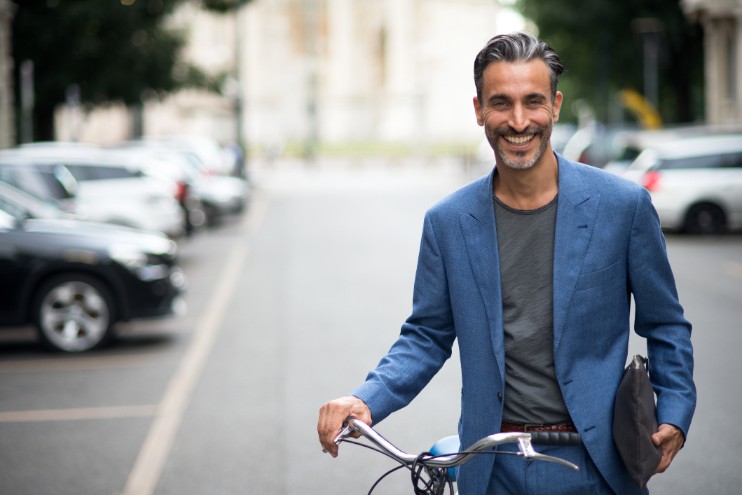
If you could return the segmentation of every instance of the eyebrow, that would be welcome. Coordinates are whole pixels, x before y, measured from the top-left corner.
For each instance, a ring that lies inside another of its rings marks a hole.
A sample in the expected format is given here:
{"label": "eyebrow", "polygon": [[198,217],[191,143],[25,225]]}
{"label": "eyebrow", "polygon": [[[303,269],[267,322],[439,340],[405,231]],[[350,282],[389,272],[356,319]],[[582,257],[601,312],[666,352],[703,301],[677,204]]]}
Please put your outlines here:
{"label": "eyebrow", "polygon": [[[497,101],[506,101],[510,102],[514,99],[509,95],[501,93],[496,94],[492,95],[486,100],[490,103]],[[545,101],[548,99],[547,96],[542,93],[538,92],[534,92],[524,95],[523,99],[527,100],[535,98]]]}

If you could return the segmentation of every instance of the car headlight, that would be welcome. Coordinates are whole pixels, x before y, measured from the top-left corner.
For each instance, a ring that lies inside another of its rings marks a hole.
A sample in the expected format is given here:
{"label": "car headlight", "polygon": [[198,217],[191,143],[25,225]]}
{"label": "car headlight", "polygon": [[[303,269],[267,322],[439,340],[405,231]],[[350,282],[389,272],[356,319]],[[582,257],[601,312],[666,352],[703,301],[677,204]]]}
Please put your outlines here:
{"label": "car headlight", "polygon": [[114,244],[109,249],[109,254],[112,259],[124,266],[134,273],[140,280],[149,281],[166,278],[169,274],[170,270],[168,265],[158,263],[145,252],[136,246],[125,244]]}
{"label": "car headlight", "polygon": [[140,249],[132,245],[122,244],[115,244],[109,247],[109,254],[112,259],[128,268],[133,270],[147,265],[148,259],[147,254]]}

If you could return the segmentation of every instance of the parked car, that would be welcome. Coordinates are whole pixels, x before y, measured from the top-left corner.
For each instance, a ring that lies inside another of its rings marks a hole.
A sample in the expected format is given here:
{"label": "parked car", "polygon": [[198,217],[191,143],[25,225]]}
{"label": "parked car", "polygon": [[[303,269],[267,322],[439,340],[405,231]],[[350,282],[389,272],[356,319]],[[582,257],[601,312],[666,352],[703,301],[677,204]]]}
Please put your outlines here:
{"label": "parked car", "polygon": [[704,136],[738,134],[742,134],[742,125],[728,124],[709,125],[705,124],[691,124],[666,127],[660,129],[627,131],[617,135],[614,143],[618,153],[602,169],[621,176],[644,150],[658,145],[663,142],[674,141]]}
{"label": "parked car", "polygon": [[201,135],[162,135],[158,136],[147,136],[141,140],[147,143],[178,150],[187,151],[197,156],[203,167],[211,174],[239,177],[243,177],[241,158],[223,147],[215,140],[209,137]]}
{"label": "parked car", "polygon": [[621,156],[624,152],[623,136],[638,129],[634,126],[624,125],[606,125],[599,122],[593,122],[576,131],[563,146],[562,154],[565,158],[603,169],[607,164]]}
{"label": "parked car", "polygon": [[718,234],[729,231],[742,229],[742,134],[710,135],[660,140],[642,150],[623,175],[627,178],[641,184],[649,190],[663,228],[669,231],[680,231],[695,234]]}
{"label": "parked car", "polygon": [[118,146],[128,149],[142,150],[161,160],[169,161],[174,167],[180,168],[188,179],[190,189],[200,202],[206,217],[206,224],[212,226],[219,224],[224,218],[241,213],[246,208],[249,201],[250,193],[249,183],[245,179],[216,173],[202,160],[201,156],[184,147],[175,146],[171,143],[152,139],[123,142]]}
{"label": "parked car", "polygon": [[37,218],[37,212],[21,201],[5,185],[0,188],[0,317],[0,327],[34,324],[42,344],[54,350],[73,353],[87,351],[104,345],[113,338],[115,322],[172,315],[185,309],[182,294],[185,288],[185,278],[177,263],[177,248],[175,243],[164,235],[105,224],[51,217]]}
{"label": "parked car", "polygon": [[126,157],[126,161],[131,167],[140,169],[146,175],[159,178],[175,184],[175,196],[183,212],[184,220],[184,228],[186,235],[191,235],[203,227],[207,223],[206,207],[200,198],[197,189],[195,174],[174,161],[168,154],[157,152],[138,147],[128,147],[124,145],[106,149],[117,155]]}
{"label": "parked car", "polygon": [[[140,167],[125,156],[97,149],[78,146],[70,147],[60,145],[12,149],[0,152],[0,179],[38,196],[54,199],[68,211],[73,211],[80,218],[164,233],[175,240],[183,235],[185,223],[184,214],[177,200],[177,183],[146,175]],[[33,182],[34,190],[29,186]]]}

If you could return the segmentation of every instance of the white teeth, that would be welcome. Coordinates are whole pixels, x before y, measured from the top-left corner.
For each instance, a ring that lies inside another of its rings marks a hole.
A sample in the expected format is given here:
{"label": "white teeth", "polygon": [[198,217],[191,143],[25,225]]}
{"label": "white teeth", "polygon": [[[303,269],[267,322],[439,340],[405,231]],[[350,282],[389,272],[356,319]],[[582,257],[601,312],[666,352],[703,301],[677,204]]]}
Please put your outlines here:
{"label": "white teeth", "polygon": [[519,137],[515,136],[506,136],[505,139],[509,142],[515,144],[524,144],[531,140],[533,138],[533,134],[528,136]]}

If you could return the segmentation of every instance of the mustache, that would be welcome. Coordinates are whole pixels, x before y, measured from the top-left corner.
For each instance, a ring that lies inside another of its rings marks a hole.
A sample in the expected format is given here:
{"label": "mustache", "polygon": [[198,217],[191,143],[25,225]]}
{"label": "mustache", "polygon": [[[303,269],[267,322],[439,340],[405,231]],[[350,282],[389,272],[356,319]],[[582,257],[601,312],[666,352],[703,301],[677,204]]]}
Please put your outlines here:
{"label": "mustache", "polygon": [[538,134],[543,134],[545,128],[541,126],[531,126],[521,131],[517,131],[509,126],[503,126],[494,130],[494,134],[505,137],[521,137],[530,136]]}

